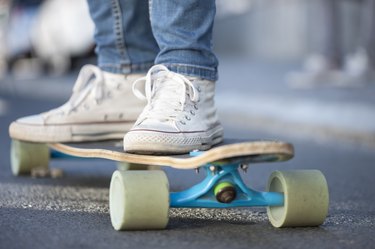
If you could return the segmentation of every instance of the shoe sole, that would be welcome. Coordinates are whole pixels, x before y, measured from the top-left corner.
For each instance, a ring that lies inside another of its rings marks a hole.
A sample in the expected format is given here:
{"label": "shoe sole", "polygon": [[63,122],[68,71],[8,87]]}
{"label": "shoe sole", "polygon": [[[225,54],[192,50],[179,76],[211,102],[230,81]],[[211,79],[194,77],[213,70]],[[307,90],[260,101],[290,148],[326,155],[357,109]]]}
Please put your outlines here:
{"label": "shoe sole", "polygon": [[206,150],[223,141],[223,128],[219,126],[204,132],[176,133],[165,133],[157,131],[146,131],[142,130],[129,132],[124,138],[124,149],[126,152],[140,154],[184,154],[196,150]]}
{"label": "shoe sole", "polygon": [[114,123],[99,123],[83,124],[51,125],[35,125],[25,124],[14,122],[9,126],[9,134],[11,138],[24,141],[52,143],[57,142],[75,142],[96,141],[114,139],[122,139],[126,133],[133,126],[134,122]]}

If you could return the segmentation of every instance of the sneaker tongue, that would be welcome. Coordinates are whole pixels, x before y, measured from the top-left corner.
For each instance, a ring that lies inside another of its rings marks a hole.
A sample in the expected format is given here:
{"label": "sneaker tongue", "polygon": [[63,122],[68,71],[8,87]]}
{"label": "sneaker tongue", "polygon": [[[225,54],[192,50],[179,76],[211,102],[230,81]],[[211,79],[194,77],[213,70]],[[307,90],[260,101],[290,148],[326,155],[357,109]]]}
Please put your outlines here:
{"label": "sneaker tongue", "polygon": [[168,79],[164,81],[159,81],[155,82],[154,89],[154,96],[155,100],[159,100],[160,98],[163,102],[163,98],[166,98],[170,100],[176,99],[178,102],[183,92],[182,85],[179,83],[170,79]]}
{"label": "sneaker tongue", "polygon": [[181,88],[186,86],[182,84],[171,79],[166,79],[164,80],[159,80],[155,81],[152,87],[153,94],[151,103],[150,104],[150,108],[145,116],[145,118],[142,122],[142,126],[148,126],[152,127],[156,119],[159,124],[161,123],[167,127],[163,127],[164,130],[168,128],[174,130],[175,125],[174,124],[183,110],[185,100],[186,96],[186,90]]}
{"label": "sneaker tongue", "polygon": [[124,81],[125,80],[125,76],[121,74],[116,74],[107,72],[103,72],[103,77],[106,84],[111,86],[112,85],[116,85],[116,84]]}

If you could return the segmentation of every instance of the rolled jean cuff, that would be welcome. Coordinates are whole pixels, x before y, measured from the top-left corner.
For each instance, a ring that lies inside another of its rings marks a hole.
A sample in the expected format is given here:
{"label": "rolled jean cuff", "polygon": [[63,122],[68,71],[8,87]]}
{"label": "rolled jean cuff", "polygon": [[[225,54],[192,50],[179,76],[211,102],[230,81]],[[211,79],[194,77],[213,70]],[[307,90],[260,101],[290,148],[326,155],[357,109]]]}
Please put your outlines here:
{"label": "rolled jean cuff", "polygon": [[100,68],[104,71],[117,74],[122,74],[141,73],[146,73],[154,64],[154,62],[148,62],[150,63],[132,64],[117,64],[103,63],[99,63],[99,68]]}
{"label": "rolled jean cuff", "polygon": [[176,63],[170,64],[165,64],[163,63],[168,69],[176,73],[183,74],[183,75],[196,77],[207,80],[216,81],[218,80],[218,73],[217,68],[213,68],[200,66],[184,64],[174,64]]}

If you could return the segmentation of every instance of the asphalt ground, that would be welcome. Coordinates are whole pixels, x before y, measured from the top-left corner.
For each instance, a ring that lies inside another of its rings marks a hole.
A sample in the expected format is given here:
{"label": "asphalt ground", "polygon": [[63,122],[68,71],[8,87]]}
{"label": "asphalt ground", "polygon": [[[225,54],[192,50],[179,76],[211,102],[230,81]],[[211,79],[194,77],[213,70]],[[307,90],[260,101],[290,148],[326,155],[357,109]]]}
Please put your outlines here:
{"label": "asphalt ground", "polygon": [[[169,225],[166,230],[152,231],[115,232],[111,226],[108,211],[108,189],[111,175],[116,166],[112,163],[100,160],[52,161],[51,166],[63,169],[65,177],[58,179],[35,179],[28,177],[13,177],[10,170],[9,153],[10,141],[6,131],[9,123],[17,117],[40,112],[62,103],[59,99],[42,100],[1,92],[0,96],[3,108],[0,118],[1,149],[0,154],[0,248],[168,248],[348,248],[373,248],[375,227],[375,191],[373,184],[375,154],[372,147],[361,146],[338,139],[316,140],[309,136],[299,136],[297,129],[294,136],[291,132],[284,133],[274,130],[263,129],[223,117],[227,137],[269,138],[286,140],[295,144],[296,154],[294,159],[284,163],[261,164],[252,166],[244,177],[245,181],[256,189],[264,190],[269,175],[274,169],[319,169],[325,174],[330,188],[330,210],[326,221],[321,227],[279,229],[271,227],[264,208],[215,209],[171,209]],[[172,191],[180,190],[190,186],[203,178],[202,174],[197,175],[194,171],[187,171],[166,169]]]}

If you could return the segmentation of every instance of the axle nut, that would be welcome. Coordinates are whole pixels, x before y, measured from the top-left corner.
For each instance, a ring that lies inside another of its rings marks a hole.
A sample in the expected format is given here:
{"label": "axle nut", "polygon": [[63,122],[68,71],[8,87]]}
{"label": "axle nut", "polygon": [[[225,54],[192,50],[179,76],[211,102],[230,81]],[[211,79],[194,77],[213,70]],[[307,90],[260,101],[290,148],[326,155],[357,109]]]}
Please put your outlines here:
{"label": "axle nut", "polygon": [[226,182],[222,182],[216,186],[214,191],[216,199],[220,202],[223,203],[229,203],[233,201],[236,197],[236,190],[234,186],[230,183]]}

